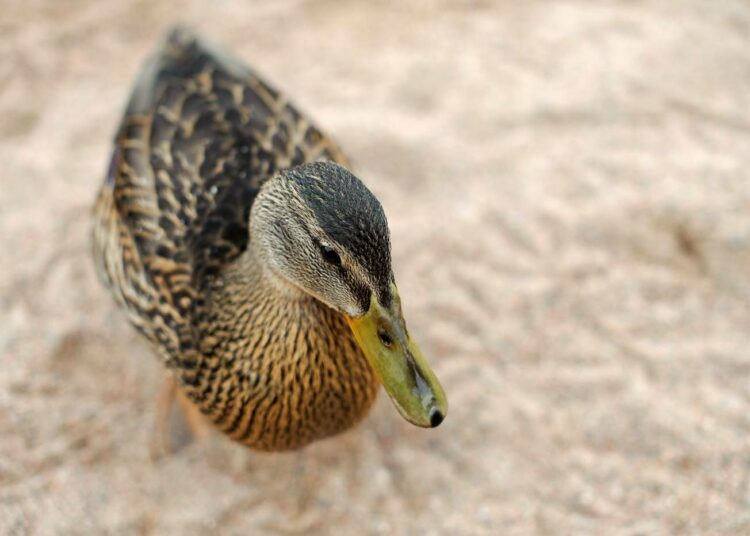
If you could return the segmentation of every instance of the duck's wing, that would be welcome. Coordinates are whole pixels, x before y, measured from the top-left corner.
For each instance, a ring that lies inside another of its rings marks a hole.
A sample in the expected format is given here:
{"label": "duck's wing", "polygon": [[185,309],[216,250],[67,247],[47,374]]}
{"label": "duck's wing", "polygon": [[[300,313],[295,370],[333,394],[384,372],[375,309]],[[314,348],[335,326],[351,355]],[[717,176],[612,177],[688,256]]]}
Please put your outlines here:
{"label": "duck's wing", "polygon": [[188,322],[202,280],[238,256],[247,247],[249,210],[262,183],[278,169],[318,160],[333,160],[346,165],[346,159],[334,143],[248,67],[180,28],[169,35],[161,51],[147,62],[135,86],[116,139],[109,175],[102,189],[96,211],[95,248],[101,271],[140,330],[156,343],[173,347],[179,342],[172,335]]}

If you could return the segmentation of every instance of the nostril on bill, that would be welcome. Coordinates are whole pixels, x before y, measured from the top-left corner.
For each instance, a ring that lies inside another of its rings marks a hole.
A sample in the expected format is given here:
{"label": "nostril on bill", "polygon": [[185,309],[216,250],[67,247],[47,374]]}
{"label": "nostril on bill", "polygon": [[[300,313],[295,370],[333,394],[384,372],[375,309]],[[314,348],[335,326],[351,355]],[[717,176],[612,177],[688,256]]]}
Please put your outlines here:
{"label": "nostril on bill", "polygon": [[387,347],[391,347],[393,343],[393,339],[391,337],[383,328],[379,328],[378,331],[378,336],[382,344]]}

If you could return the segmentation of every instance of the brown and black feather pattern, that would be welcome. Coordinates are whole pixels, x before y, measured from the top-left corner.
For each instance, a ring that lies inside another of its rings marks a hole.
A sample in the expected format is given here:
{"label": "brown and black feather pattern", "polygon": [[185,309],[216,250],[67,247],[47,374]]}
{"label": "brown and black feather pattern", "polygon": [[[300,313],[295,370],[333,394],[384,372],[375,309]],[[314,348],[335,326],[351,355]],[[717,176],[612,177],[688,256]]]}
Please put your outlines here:
{"label": "brown and black feather pattern", "polygon": [[[210,312],[204,298],[214,275],[232,263],[248,247],[248,223],[251,206],[262,183],[280,169],[318,160],[346,161],[336,145],[309,122],[284,97],[241,63],[180,29],[171,33],[161,51],[147,62],[137,82],[118,131],[108,177],[101,190],[95,209],[94,250],[99,272],[134,325],[153,343],[169,367],[176,371],[187,393],[222,429],[235,434],[239,422],[259,408],[248,405],[254,393],[242,391],[240,384],[269,383],[276,363],[263,368],[258,365],[231,365],[233,358],[222,358],[224,346],[239,343],[206,334],[205,324],[222,315]],[[267,435],[249,444],[263,448],[296,447],[316,437],[314,430],[303,433],[290,425],[285,433],[294,437],[273,438]],[[375,388],[371,372],[366,366],[356,378],[360,410],[365,412],[374,398]],[[348,333],[339,342],[307,340],[304,347],[319,344],[334,352],[336,344],[343,344],[348,352],[357,352]],[[329,310],[290,311],[301,316],[331,315]],[[333,325],[340,329],[340,320],[330,320],[323,332]],[[268,310],[274,318],[287,312]],[[335,330],[324,337],[337,337]],[[262,292],[248,289],[258,297]]]}

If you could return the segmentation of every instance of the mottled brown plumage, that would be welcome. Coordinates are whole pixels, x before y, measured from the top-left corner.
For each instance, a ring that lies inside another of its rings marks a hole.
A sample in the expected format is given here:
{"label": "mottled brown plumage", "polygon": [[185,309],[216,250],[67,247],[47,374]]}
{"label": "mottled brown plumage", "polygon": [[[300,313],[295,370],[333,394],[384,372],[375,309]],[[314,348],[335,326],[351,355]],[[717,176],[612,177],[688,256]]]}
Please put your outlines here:
{"label": "mottled brown plumage", "polygon": [[[406,341],[390,264],[390,245],[386,220],[379,203],[355,177],[339,165],[347,162],[335,144],[287,102],[286,98],[237,61],[180,29],[171,33],[162,49],[147,63],[136,84],[115,141],[112,163],[95,208],[94,253],[99,273],[133,323],[154,346],[188,398],[222,431],[251,447],[269,450],[296,448],[348,428],[367,413],[378,391],[378,378],[346,321],[367,317],[368,308],[389,307],[376,329],[391,351],[397,336]],[[405,373],[400,375],[406,398],[416,397],[421,426],[437,426],[446,412],[444,401],[438,411],[434,394],[424,386],[437,382],[404,345]]]}

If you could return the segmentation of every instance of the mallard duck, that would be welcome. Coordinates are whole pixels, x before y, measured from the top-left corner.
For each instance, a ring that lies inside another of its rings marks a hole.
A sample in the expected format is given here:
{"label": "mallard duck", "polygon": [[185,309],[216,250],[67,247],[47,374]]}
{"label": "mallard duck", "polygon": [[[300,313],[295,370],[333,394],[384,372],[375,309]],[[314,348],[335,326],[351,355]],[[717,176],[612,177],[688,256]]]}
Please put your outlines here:
{"label": "mallard duck", "polygon": [[133,324],[152,344],[183,394],[218,429],[247,446],[264,450],[294,449],[345,430],[361,420],[370,409],[382,384],[401,416],[420,427],[437,427],[447,415],[446,394],[407,330],[391,265],[389,230],[383,208],[367,187],[347,169],[348,163],[341,150],[278,92],[242,63],[181,28],[170,33],[161,49],[147,62],[136,83],[117,133],[111,163],[95,207],[93,242],[97,271]]}

